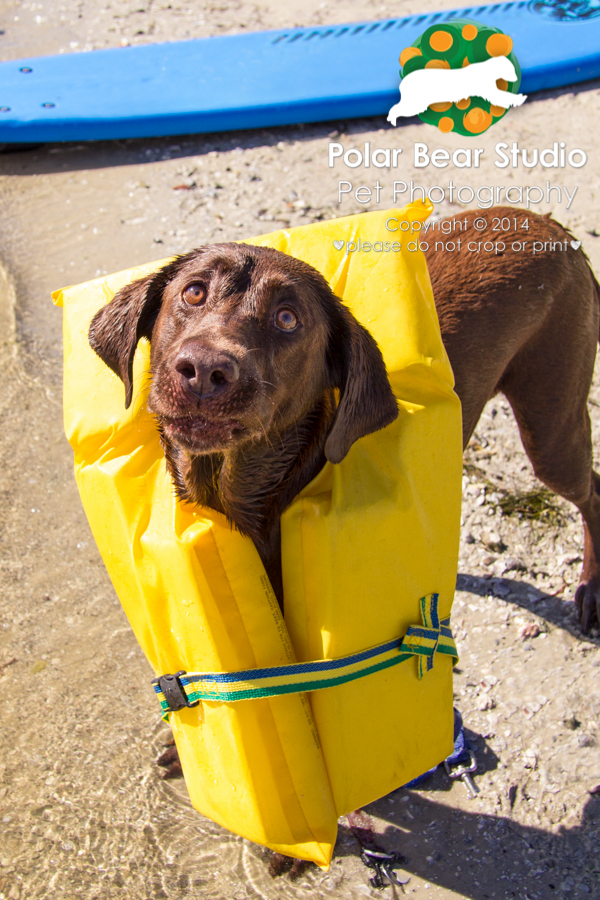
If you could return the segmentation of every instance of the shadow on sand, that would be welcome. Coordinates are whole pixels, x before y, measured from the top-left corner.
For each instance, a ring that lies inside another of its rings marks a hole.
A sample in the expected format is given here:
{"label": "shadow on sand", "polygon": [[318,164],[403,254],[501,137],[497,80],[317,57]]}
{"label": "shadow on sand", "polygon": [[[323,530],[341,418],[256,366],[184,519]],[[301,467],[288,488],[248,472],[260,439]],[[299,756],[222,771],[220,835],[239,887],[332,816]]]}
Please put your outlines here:
{"label": "shadow on sand", "polygon": [[[432,791],[447,791],[451,786],[443,771],[439,770],[425,786],[429,796],[425,796],[417,790],[402,789],[366,807],[366,811],[388,824],[380,841],[387,850],[399,851],[407,858],[404,872],[418,876],[431,885],[453,891],[459,896],[473,900],[503,900],[508,897],[523,900],[542,900],[562,896],[578,898],[599,896],[600,872],[597,850],[600,845],[600,795],[591,795],[584,808],[581,825],[551,833],[538,827],[519,824],[510,817],[512,810],[505,816],[483,815],[436,803],[430,795]],[[357,845],[349,829],[341,826],[336,851],[340,855],[357,854]],[[528,803],[527,798],[517,797],[513,791],[506,804]],[[410,882],[405,891],[412,892]]]}

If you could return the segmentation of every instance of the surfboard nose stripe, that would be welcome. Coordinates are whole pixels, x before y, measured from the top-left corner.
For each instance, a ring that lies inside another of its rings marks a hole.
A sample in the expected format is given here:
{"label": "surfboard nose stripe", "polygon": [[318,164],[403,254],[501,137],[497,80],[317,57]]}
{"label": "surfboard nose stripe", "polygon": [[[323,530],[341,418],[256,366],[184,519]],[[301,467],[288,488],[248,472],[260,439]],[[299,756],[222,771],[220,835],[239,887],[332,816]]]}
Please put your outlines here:
{"label": "surfboard nose stripe", "polygon": [[[393,666],[416,657],[418,678],[422,677],[433,668],[435,653],[452,657],[454,666],[458,661],[458,655],[450,627],[450,617],[439,620],[438,607],[439,594],[433,593],[422,597],[419,602],[423,624],[408,628],[405,636],[338,659],[322,660],[229,672],[179,672],[175,675],[163,675],[153,681],[154,689],[160,702],[163,718],[168,719],[169,714],[185,705],[192,706],[202,701],[229,703],[252,699],[273,697],[285,694],[310,692],[347,683]],[[160,682],[167,678],[170,686],[176,678],[184,702],[174,709],[165,696]]]}

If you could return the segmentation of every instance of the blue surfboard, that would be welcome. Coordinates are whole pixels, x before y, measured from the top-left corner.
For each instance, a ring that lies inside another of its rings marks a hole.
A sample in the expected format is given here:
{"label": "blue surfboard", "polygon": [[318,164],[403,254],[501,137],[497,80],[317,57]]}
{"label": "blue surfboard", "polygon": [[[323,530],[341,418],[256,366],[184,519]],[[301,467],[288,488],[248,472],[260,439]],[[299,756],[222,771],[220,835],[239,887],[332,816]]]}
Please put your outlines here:
{"label": "blue surfboard", "polygon": [[18,60],[0,63],[0,143],[96,140],[224,131],[384,115],[399,98],[398,55],[431,25],[467,17],[501,29],[512,37],[522,72],[521,92],[530,93],[600,77],[600,0],[531,0],[527,2],[509,2],[367,23],[290,29]]}

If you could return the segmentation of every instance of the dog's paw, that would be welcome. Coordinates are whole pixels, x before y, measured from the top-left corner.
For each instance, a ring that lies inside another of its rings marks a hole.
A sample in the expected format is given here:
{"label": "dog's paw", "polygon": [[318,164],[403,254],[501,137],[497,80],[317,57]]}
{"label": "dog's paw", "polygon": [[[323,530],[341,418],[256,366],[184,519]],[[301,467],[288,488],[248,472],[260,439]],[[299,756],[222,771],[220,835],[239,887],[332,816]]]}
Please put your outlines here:
{"label": "dog's paw", "polygon": [[162,776],[163,780],[176,778],[184,776],[177,748],[173,739],[166,745],[167,749],[160,755],[156,761],[158,766],[165,768],[165,771]]}
{"label": "dog's paw", "polygon": [[580,583],[575,594],[575,601],[579,615],[582,631],[586,635],[594,625],[600,624],[600,577],[593,577],[588,580]]}
{"label": "dog's paw", "polygon": [[269,875],[273,878],[280,877],[287,871],[291,870],[294,861],[292,858],[275,851],[271,851],[268,866]]}
{"label": "dog's paw", "polygon": [[295,881],[302,875],[309,864],[307,861],[286,856],[275,851],[271,851],[268,870],[271,877],[274,878],[279,877],[288,872],[288,880]]}

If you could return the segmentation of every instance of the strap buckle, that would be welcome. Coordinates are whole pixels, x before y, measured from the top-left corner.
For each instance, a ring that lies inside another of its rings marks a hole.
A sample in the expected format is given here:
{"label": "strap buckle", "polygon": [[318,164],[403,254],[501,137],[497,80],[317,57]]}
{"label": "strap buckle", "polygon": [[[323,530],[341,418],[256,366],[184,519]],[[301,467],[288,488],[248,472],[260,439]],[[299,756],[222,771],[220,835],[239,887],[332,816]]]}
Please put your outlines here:
{"label": "strap buckle", "polygon": [[406,859],[402,854],[393,852],[388,852],[363,848],[361,858],[365,866],[375,870],[375,876],[369,880],[373,888],[381,889],[387,886],[385,879],[390,883],[400,887],[406,884],[410,881],[410,876],[396,874],[395,868],[401,867],[406,863]]}
{"label": "strap buckle", "polygon": [[190,702],[179,676],[186,675],[185,669],[173,674],[166,674],[152,680],[152,684],[158,685],[163,694],[165,700],[168,705],[168,711],[177,711],[183,708],[197,705],[199,701]]}

